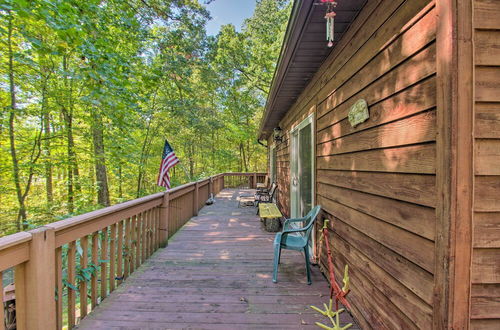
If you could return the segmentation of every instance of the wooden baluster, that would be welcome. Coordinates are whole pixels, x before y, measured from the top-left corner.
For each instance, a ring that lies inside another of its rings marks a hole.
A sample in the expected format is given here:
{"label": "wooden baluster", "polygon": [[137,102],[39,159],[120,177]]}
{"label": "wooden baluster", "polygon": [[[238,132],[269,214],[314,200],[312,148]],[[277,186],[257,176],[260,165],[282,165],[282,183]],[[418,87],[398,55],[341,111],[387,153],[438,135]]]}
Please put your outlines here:
{"label": "wooden baluster", "polygon": [[136,248],[137,239],[136,241],[136,233],[137,217],[132,215],[131,220],[131,228],[130,237],[131,241],[130,250],[130,274],[134,272],[135,268]]}
{"label": "wooden baluster", "polygon": [[143,214],[141,213],[137,215],[136,236],[136,249],[135,253],[136,257],[136,268],[137,268],[141,265],[142,261],[141,245],[142,237],[142,228]]}
{"label": "wooden baluster", "polygon": [[142,241],[141,248],[142,258],[142,262],[144,263],[147,257],[146,256],[147,236],[147,222],[148,214],[146,210],[142,215],[142,221],[141,225],[142,229]]}
{"label": "wooden baluster", "polygon": [[122,283],[123,277],[123,241],[124,221],[120,221],[118,224],[117,245],[117,275],[119,279],[118,280],[118,285]]}
{"label": "wooden baluster", "polygon": [[152,247],[151,249],[154,254],[156,250],[156,231],[157,233],[156,221],[158,218],[157,212],[156,211],[156,207],[152,209],[153,215],[153,224],[151,227],[152,231],[151,232],[151,238],[152,236],[151,243]]}
{"label": "wooden baluster", "polygon": [[124,279],[128,278],[129,274],[130,266],[130,251],[131,247],[130,245],[131,219],[129,218],[125,220],[125,249],[124,270]]}
{"label": "wooden baluster", "polygon": [[[82,320],[87,314],[87,282],[85,278],[80,282],[80,316]],[[82,249],[82,255],[80,259],[80,267],[82,271],[85,271],[88,266],[88,236],[86,235],[80,239],[80,245]]]}
{"label": "wooden baluster", "polygon": [[161,211],[159,207],[157,207],[155,208],[156,212],[156,221],[155,234],[156,234],[155,239],[156,243],[155,248],[156,251],[160,246],[161,237],[160,226],[160,219]]}
{"label": "wooden baluster", "polygon": [[192,193],[193,199],[192,198],[193,203],[192,205],[193,209],[193,216],[197,216],[198,215],[199,203],[199,182],[196,182],[194,186],[193,195]]}
{"label": "wooden baluster", "polygon": [[98,260],[99,242],[98,237],[99,239],[99,233],[95,231],[92,235],[92,254],[91,259],[94,270],[91,277],[91,307],[92,311],[97,305],[98,301],[98,283],[97,274]]}
{"label": "wooden baluster", "polygon": [[148,233],[148,258],[152,253],[152,248],[153,230],[153,224],[154,214],[152,209],[151,209],[149,210],[148,211],[149,215],[148,228],[149,228]]}
{"label": "wooden baluster", "polygon": [[100,275],[101,279],[101,285],[100,283],[101,291],[100,289],[101,302],[107,295],[107,282],[108,278],[107,273],[107,264],[106,260],[108,260],[109,262],[108,255],[108,229],[107,227],[103,229],[102,228],[101,247],[101,261],[100,265],[101,269]]}
{"label": "wooden baluster", "polygon": [[152,228],[151,226],[152,232],[152,243],[151,241],[152,248],[152,252],[153,254],[156,250],[156,239],[157,231],[156,226],[157,216],[156,207],[151,210],[152,214]]}
{"label": "wooden baluster", "polygon": [[57,291],[56,310],[56,316],[57,330],[61,330],[63,326],[63,291],[64,289],[62,279],[62,272],[63,268],[62,261],[62,248],[58,247],[55,252],[56,264],[56,287]]}
{"label": "wooden baluster", "polygon": [[149,237],[150,239],[149,232],[149,224],[150,214],[149,210],[146,210],[145,213],[146,216],[145,221],[145,232],[146,230],[145,237],[144,252],[146,260],[149,256]]}
{"label": "wooden baluster", "polygon": [[171,200],[169,195],[169,200],[167,206],[166,212],[168,213],[168,219],[166,224],[167,230],[166,240],[168,243],[168,239],[171,237],[173,229],[173,224],[175,220],[175,209],[172,207],[175,205],[175,201]]}
{"label": "wooden baluster", "polygon": [[[74,287],[76,286],[75,279],[75,269],[76,265],[75,254],[76,247],[75,240],[69,243],[67,256],[68,262],[67,274],[68,280],[67,278],[68,283]],[[76,291],[72,287],[68,286],[68,328],[70,329],[76,324],[75,315],[75,301]]]}
{"label": "wooden baluster", "polygon": [[114,291],[115,287],[115,282],[116,272],[115,268],[116,256],[116,237],[117,225],[116,223],[111,226],[110,249],[110,254],[109,252],[110,258],[109,283],[110,293]]}
{"label": "wooden baluster", "polygon": [[150,232],[149,251],[149,255],[153,255],[152,254],[154,251],[154,226],[155,216],[154,209],[151,209],[149,210],[150,214]]}

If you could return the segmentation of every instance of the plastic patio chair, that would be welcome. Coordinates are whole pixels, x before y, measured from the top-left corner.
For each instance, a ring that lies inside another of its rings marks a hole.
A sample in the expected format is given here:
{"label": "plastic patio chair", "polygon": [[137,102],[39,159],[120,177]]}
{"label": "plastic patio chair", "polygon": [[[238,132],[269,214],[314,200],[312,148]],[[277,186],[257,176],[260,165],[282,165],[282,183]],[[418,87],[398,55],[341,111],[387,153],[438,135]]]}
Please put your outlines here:
{"label": "plastic patio chair", "polygon": [[[305,257],[307,280],[309,285],[311,284],[310,263],[309,258],[308,243],[310,238],[314,223],[321,209],[321,206],[315,206],[304,218],[288,219],[284,221],[283,231],[276,234],[274,242],[274,257],[273,282],[277,284],[278,267],[281,255],[281,249],[286,249],[300,251],[304,251]],[[299,222],[304,222],[303,227],[301,228],[291,228],[290,223],[297,223]]]}
{"label": "plastic patio chair", "polygon": [[257,207],[259,203],[272,203],[275,193],[276,193],[277,185],[274,181],[269,190],[270,191],[257,191],[255,194],[255,204]]}
{"label": "plastic patio chair", "polygon": [[264,182],[260,188],[257,183],[256,188],[257,193],[262,192],[268,192],[270,188],[269,176],[267,175],[266,174]]}

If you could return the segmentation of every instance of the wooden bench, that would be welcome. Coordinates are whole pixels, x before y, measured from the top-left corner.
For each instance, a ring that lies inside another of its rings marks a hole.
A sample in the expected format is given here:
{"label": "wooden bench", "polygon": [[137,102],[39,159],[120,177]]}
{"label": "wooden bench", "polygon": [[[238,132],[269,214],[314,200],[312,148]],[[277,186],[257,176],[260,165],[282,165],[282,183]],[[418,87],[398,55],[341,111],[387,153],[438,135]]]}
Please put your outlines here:
{"label": "wooden bench", "polygon": [[259,203],[258,208],[259,206],[259,215],[261,219],[264,223],[266,230],[270,232],[276,232],[280,230],[281,223],[280,220],[283,216],[279,210],[276,204],[272,203]]}

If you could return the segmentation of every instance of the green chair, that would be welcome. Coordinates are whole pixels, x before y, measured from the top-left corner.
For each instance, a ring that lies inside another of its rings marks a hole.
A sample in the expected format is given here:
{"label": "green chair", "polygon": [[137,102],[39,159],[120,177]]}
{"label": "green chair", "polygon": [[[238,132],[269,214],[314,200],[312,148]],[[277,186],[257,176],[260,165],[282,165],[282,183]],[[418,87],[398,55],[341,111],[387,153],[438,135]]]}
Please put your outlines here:
{"label": "green chair", "polygon": [[[277,282],[278,266],[280,262],[281,253],[281,249],[286,249],[300,251],[304,251],[305,257],[307,279],[309,286],[311,283],[311,279],[309,258],[308,243],[310,238],[314,223],[321,209],[321,206],[315,206],[305,217],[301,218],[285,220],[283,231],[276,234],[274,242],[274,258],[273,281],[275,283]],[[291,228],[290,223],[300,223],[301,221],[304,225],[300,228]]]}

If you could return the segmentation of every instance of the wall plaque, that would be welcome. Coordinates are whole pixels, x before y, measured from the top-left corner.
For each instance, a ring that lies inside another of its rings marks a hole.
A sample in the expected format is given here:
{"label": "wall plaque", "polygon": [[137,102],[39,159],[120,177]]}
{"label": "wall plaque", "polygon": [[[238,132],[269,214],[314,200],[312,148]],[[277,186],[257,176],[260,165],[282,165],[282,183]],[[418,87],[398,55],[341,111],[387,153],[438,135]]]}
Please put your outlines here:
{"label": "wall plaque", "polygon": [[367,102],[363,99],[360,99],[353,105],[350,107],[348,115],[348,119],[352,127],[354,127],[361,123],[365,121],[369,118],[369,114]]}

